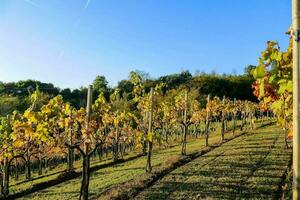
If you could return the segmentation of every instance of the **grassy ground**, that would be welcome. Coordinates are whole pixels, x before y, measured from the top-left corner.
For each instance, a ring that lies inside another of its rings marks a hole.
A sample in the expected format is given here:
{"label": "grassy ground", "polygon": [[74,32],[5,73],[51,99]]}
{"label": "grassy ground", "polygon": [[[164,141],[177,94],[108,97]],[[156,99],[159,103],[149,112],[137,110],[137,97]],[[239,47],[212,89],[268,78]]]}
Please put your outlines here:
{"label": "grassy ground", "polygon": [[259,129],[252,134],[245,135],[224,144],[220,147],[175,170],[138,195],[136,199],[215,199],[278,199],[281,194],[280,184],[282,184],[282,178],[287,168],[288,163],[291,158],[292,151],[284,148],[283,135],[281,131],[274,126],[270,126]]}
{"label": "grassy ground", "polygon": [[[11,178],[10,185],[10,193],[12,194],[20,192],[30,188],[34,185],[37,184],[49,181],[50,180],[56,179],[59,175],[67,169],[67,167],[66,163],[63,163],[58,165],[52,169],[47,171],[43,170],[44,171],[42,175],[38,175],[37,171],[33,171],[32,174],[32,179],[30,180],[25,180],[25,175],[24,173],[19,175],[19,179],[17,181],[13,178]],[[104,158],[101,162],[99,161],[97,156],[91,160],[91,167],[96,166],[101,166],[101,165],[110,163],[113,156],[109,154],[107,158]],[[177,145],[180,143],[175,139],[181,139],[176,137],[174,138],[169,138],[170,144],[169,142],[169,146],[172,146]],[[141,151],[133,151],[126,154],[124,158],[130,158],[135,156]],[[81,160],[74,162],[75,171],[80,171],[81,169]],[[214,122],[211,125],[215,127],[219,125],[218,123]],[[161,148],[156,146],[154,148],[156,149]],[[217,132],[221,131],[218,128]],[[240,122],[241,121],[236,122],[239,124]],[[194,141],[192,142],[196,142],[198,141]],[[231,125],[232,127],[232,122]]]}
{"label": "grassy ground", "polygon": [[[28,181],[23,179],[25,179],[25,175],[23,174],[19,177],[20,181],[15,181],[13,178],[10,184],[10,192],[11,194],[19,192],[27,189],[31,187],[35,184],[42,183],[51,180],[55,179],[63,172],[67,169],[66,164],[67,163],[62,163],[57,166],[53,169],[46,172],[44,172],[44,174],[40,176],[35,172],[32,177],[34,177],[32,179]],[[99,161],[97,157],[91,160],[91,167],[104,165],[109,163],[113,161],[111,161],[111,156],[110,156],[100,161]],[[74,165],[75,169],[77,172],[81,171],[81,160],[77,161],[76,161]],[[137,151],[134,151],[129,153],[124,156],[124,159],[132,157],[138,154]]]}
{"label": "grassy ground", "polygon": [[[112,167],[102,169],[92,173],[90,179],[90,196],[94,197],[98,195],[112,186],[116,184],[123,183],[132,179],[144,173],[144,169],[146,161],[146,157],[142,157],[125,163],[118,164]],[[79,194],[80,186],[80,177],[49,188],[40,191],[26,196],[22,199],[73,199],[78,198]],[[181,146],[176,146],[171,148],[155,151],[152,159],[154,168],[168,162],[168,160],[180,157]],[[200,138],[195,140],[189,141],[187,148],[188,153],[194,152],[199,150],[204,147],[204,138]],[[220,141],[220,134],[218,130],[217,133],[212,134],[210,140],[211,144]]]}

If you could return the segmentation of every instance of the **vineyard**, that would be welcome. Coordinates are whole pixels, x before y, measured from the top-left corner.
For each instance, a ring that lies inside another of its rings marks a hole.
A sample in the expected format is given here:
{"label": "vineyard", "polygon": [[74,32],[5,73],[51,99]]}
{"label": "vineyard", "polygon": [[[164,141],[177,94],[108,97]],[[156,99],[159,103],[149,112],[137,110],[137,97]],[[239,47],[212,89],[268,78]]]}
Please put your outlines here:
{"label": "vineyard", "polygon": [[[0,82],[0,200],[27,199],[39,200],[43,199],[60,200],[78,199],[83,200],[93,199],[108,200],[146,199],[150,200],[165,199],[300,199],[300,154],[298,155],[300,139],[299,103],[300,99],[299,91],[300,83],[297,76],[300,74],[299,49],[300,36],[299,25],[300,0],[293,0],[293,26],[286,32],[289,43],[284,50],[277,41],[268,41],[265,48],[259,56],[257,65],[247,65],[244,74],[224,74],[197,72],[193,75],[188,70],[152,79],[149,74],[138,70],[130,72],[129,77],[118,82],[117,86],[109,86],[105,76],[98,75],[91,85],[77,89],[55,87],[54,84],[31,80],[14,82]],[[73,28],[64,32],[75,32],[66,36],[71,40],[76,38],[76,42],[57,38],[39,49],[46,49],[57,45],[59,49],[58,63],[67,62],[64,49],[74,49],[70,46],[66,48],[56,42],[77,43],[83,35],[71,36],[77,32],[84,33],[80,28],[93,27],[96,34],[97,25],[107,21],[96,17],[84,16],[92,1],[87,0],[82,8],[68,22],[76,18]],[[117,46],[124,34],[139,39],[146,37],[146,33],[139,33],[137,28],[131,27],[126,30],[121,30],[125,23],[114,24],[112,19],[110,27],[119,27],[112,32],[102,30],[97,33],[97,39],[99,35]],[[182,45],[174,47],[191,57],[196,56],[180,48],[200,45],[187,43],[192,34],[183,41],[175,38],[176,29],[166,22],[165,16],[151,16],[151,22],[145,22],[149,31],[153,24],[165,22],[160,28],[169,27],[174,29],[167,36]],[[93,45],[86,43],[90,39],[86,37],[79,54],[95,52],[100,53],[108,52],[103,41],[92,40]],[[135,40],[116,51],[129,53],[121,56],[130,57],[128,46],[132,48],[139,43]],[[91,74],[78,75],[77,66],[72,64],[72,75],[76,81]],[[155,43],[161,42],[162,56],[165,60],[163,46],[173,46],[161,41],[168,39],[156,38]],[[228,37],[228,41],[236,41],[243,34],[235,35],[239,28],[235,24],[233,38]],[[226,61],[212,46],[213,51],[217,56],[204,58]],[[38,9],[43,7],[31,0],[22,2]],[[84,65],[88,57],[80,57],[72,62]],[[190,34],[194,24],[183,23],[188,31],[181,35]],[[57,77],[64,77],[63,81],[67,82],[66,73],[59,70]],[[98,22],[95,24],[79,24],[86,19]],[[139,18],[141,14],[134,16],[137,6],[132,11],[128,10],[134,19]],[[234,61],[245,57],[231,53]],[[104,45],[102,50],[97,52],[96,42]],[[228,45],[223,53],[229,56],[231,50]],[[239,44],[247,49],[246,57],[250,56],[247,44]],[[264,29],[256,26],[261,19],[256,19],[255,30]],[[153,28],[153,32],[165,35],[164,31],[158,31]],[[120,60],[115,55],[110,54],[105,56]],[[143,47],[148,50],[151,39]],[[27,43],[35,46],[37,42],[33,40]],[[59,2],[48,9],[61,6]],[[52,26],[53,21],[42,23]],[[130,17],[126,16],[123,21],[130,21]],[[71,7],[81,7],[74,2]],[[139,28],[143,29],[140,23],[135,22]],[[39,35],[44,29],[39,27]],[[186,7],[189,13],[193,8]],[[117,16],[119,21],[124,16]],[[157,73],[164,74],[157,68]],[[57,63],[50,63],[48,67]],[[32,63],[40,61],[36,59]],[[216,13],[206,19],[213,17]]]}
{"label": "vineyard", "polygon": [[[242,179],[235,180],[234,174],[224,177],[229,183],[228,189],[233,188],[241,195],[239,191],[248,186],[248,182],[254,178],[254,174],[266,170],[263,166],[275,156],[278,161],[278,172],[280,176],[276,180],[276,188],[261,188],[267,192],[273,190],[272,195],[279,195],[278,188],[282,183],[282,178],[287,171],[291,152],[287,147],[288,143],[287,136],[282,135],[280,130],[270,125],[275,122],[271,111],[263,112],[257,103],[233,99],[213,97],[208,95],[203,108],[197,99],[198,95],[197,91],[184,88],[164,92],[163,84],[146,91],[138,74],[133,73],[131,79],[134,85],[133,98],[129,101],[116,90],[107,100],[102,92],[94,99],[92,85],[88,88],[86,109],[73,107],[60,96],[53,97],[46,104],[40,105],[38,100],[41,94],[38,89],[31,95],[31,105],[24,113],[16,112],[1,119],[0,131],[1,135],[1,151],[2,175],[1,193],[4,199],[22,198],[27,199],[70,199],[74,198],[85,199],[91,198],[124,199],[137,195],[140,190],[145,190],[137,198],[155,199],[166,194],[168,198],[186,198],[186,192],[178,190],[173,194],[174,188],[191,187],[184,185],[191,179],[186,177],[186,173],[200,173],[207,168],[215,172],[211,178],[198,177],[204,189],[207,180],[218,181],[218,170],[224,170],[221,166],[225,168],[239,167],[239,163],[243,162],[244,169],[234,170],[235,174]],[[174,181],[185,179],[182,185],[175,186],[166,183],[170,178]],[[156,194],[156,186],[161,191],[170,191],[165,194]],[[279,148],[286,149],[282,157],[278,156]],[[232,163],[226,163],[227,156],[231,156]],[[194,165],[201,166],[195,172]],[[234,182],[238,182],[238,187],[230,184]],[[227,187],[225,182],[220,187]],[[210,169],[217,166],[222,168]],[[167,186],[172,188],[163,188]]]}

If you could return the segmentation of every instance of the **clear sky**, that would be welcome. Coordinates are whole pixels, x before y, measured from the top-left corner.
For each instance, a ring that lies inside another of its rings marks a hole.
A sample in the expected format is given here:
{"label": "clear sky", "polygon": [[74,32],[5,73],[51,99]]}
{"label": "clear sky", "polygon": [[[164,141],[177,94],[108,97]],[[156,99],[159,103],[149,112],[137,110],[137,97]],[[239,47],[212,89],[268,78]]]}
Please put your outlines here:
{"label": "clear sky", "polygon": [[284,33],[288,28],[291,22],[291,0],[147,0],[0,0],[0,80],[5,82],[32,79],[53,83],[62,88],[68,87],[76,88],[90,84],[97,75],[104,75],[112,86],[120,80],[128,77],[129,71],[136,69],[150,73],[152,78],[189,69],[192,74],[197,71],[224,73],[242,73],[245,66],[249,64],[256,64],[261,51],[265,48],[266,40],[277,40],[284,49],[287,45],[288,38]]}

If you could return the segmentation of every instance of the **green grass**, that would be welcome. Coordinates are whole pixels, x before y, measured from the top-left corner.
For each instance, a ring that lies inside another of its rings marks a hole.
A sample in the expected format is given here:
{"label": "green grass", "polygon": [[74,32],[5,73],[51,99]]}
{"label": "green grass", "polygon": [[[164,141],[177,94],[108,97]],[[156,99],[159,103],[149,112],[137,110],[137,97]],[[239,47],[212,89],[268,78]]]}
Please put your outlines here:
{"label": "green grass", "polygon": [[274,126],[269,126],[257,130],[252,134],[245,135],[235,139],[181,167],[175,170],[138,195],[135,199],[201,199],[205,198],[212,199],[274,199],[278,198],[279,186],[281,184],[282,178],[291,157],[292,151],[284,148],[283,135],[281,131]]}
{"label": "green grass", "polygon": [[[19,192],[29,188],[33,185],[36,184],[45,182],[51,180],[55,179],[63,172],[67,169],[67,164],[65,163],[61,163],[63,164],[59,164],[54,168],[50,170],[46,171],[43,169],[44,172],[43,175],[38,175],[36,171],[33,172],[32,176],[32,180],[27,181],[26,179],[25,181],[25,174],[21,174],[18,181],[17,181],[12,178],[11,182],[10,183],[10,192],[11,194]],[[91,167],[105,164],[111,162],[111,156],[110,156],[106,158],[105,158],[101,161],[98,160],[98,157],[93,158],[91,161]],[[81,170],[81,160],[79,160],[74,162],[74,166],[76,172]],[[134,151],[129,153],[123,158],[127,158],[138,154]]]}
{"label": "green grass", "polygon": [[[25,178],[25,174],[23,173],[19,174],[19,176],[18,180],[16,180],[12,177],[11,176],[10,185],[10,193],[13,194],[27,189],[31,187],[32,185],[42,183],[51,180],[55,179],[59,176],[58,175],[65,171],[67,168],[67,164],[65,163],[61,163],[56,166],[50,170],[47,170],[43,169],[43,174],[39,176],[37,170],[33,170],[32,173],[32,179],[30,180],[26,180]],[[91,160],[91,167],[96,166],[102,165],[111,162],[112,158],[112,156],[109,152],[108,157],[103,158],[102,161],[99,161],[97,156],[93,157]],[[170,137],[169,140],[169,146],[179,145],[178,138],[180,141],[180,137],[174,136],[176,137]],[[76,160],[74,164],[75,171],[80,171],[82,166],[81,165],[81,160]],[[125,158],[133,157],[139,153],[138,151],[133,151],[125,154]],[[213,126],[217,126],[217,122],[216,124],[214,121]]]}
{"label": "green grass", "polygon": [[[47,171],[44,168],[43,172],[44,171],[42,175],[38,175],[37,170],[33,171],[32,172],[32,179],[28,181],[29,180],[25,180],[25,175],[24,173],[19,175],[19,179],[17,181],[13,178],[11,178],[10,185],[10,193],[12,194],[20,192],[30,188],[34,185],[37,184],[49,181],[50,180],[56,179],[61,173],[67,169],[67,167],[66,163],[61,163],[56,166],[52,169]],[[104,158],[101,162],[99,161],[97,156],[91,159],[91,167],[95,166],[99,166],[111,162],[112,157],[110,153],[107,158]],[[169,138],[169,142],[172,142],[168,145],[174,146],[179,144],[178,140],[180,140],[180,137],[175,136]],[[81,160],[74,162],[75,171],[80,171],[81,169]],[[126,158],[132,157],[138,154],[137,150],[127,153],[125,157]],[[213,127],[217,127],[217,134],[220,130],[220,123],[214,122],[212,122],[211,126]],[[228,124],[229,126],[233,126],[233,122],[229,122]],[[238,119],[237,124],[239,124],[242,122]]]}
{"label": "green grass", "polygon": [[[116,184],[120,184],[130,180],[144,173],[144,169],[146,162],[146,157],[142,157],[124,163],[118,164],[112,167],[104,168],[92,173],[90,179],[90,188],[89,192],[91,197],[95,197],[112,186]],[[22,198],[24,199],[66,199],[74,199],[79,197],[80,183],[80,177],[57,185],[26,196]],[[153,152],[152,163],[154,168],[165,163],[170,159],[180,157],[181,146],[177,146]],[[198,151],[203,148],[205,143],[203,137],[198,139],[194,139],[188,142],[187,147],[187,152],[190,153]],[[219,142],[220,138],[219,130],[210,136],[210,144],[214,143]]]}
{"label": "green grass", "polygon": [[[39,176],[37,170],[33,171],[32,172],[32,179],[30,180],[26,180],[25,178],[25,174],[23,173],[19,175],[19,180],[15,180],[12,176],[10,183],[10,193],[13,194],[27,189],[31,187],[32,185],[42,183],[51,180],[55,179],[63,172],[67,169],[67,163],[61,163],[56,166],[52,169],[51,170],[47,170],[43,169],[43,174]],[[101,161],[100,162],[98,156],[92,157],[91,160],[91,167],[105,165],[103,164],[108,164],[112,162],[112,156],[110,152],[107,157],[105,156],[103,157]],[[127,152],[125,153],[124,158],[125,159],[133,157],[139,154],[141,150],[132,150],[134,151]],[[156,149],[159,148],[168,148],[169,145],[170,146],[178,145],[178,141],[176,139],[178,138],[170,138],[170,142],[168,146],[164,146],[160,147],[155,147]],[[75,171],[80,172],[81,170],[82,164],[82,160],[78,160],[74,162],[74,167]]]}

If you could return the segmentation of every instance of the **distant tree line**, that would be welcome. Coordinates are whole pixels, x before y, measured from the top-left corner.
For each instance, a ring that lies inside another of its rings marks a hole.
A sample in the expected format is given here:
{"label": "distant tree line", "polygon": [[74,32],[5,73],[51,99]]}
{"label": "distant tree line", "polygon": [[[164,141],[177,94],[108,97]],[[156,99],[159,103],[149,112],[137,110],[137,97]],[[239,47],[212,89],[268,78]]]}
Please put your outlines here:
{"label": "distant tree line", "polygon": [[[93,97],[97,97],[100,92],[104,93],[107,100],[111,94],[117,90],[120,96],[129,100],[134,97],[133,92],[134,86],[131,79],[136,74],[143,78],[146,91],[150,91],[150,88],[162,83],[162,89],[164,93],[172,89],[180,87],[186,87],[198,90],[199,95],[198,98],[199,102],[203,102],[204,107],[206,95],[209,94],[220,97],[225,96],[232,99],[234,98],[244,100],[256,101],[256,98],[253,93],[251,86],[254,81],[248,72],[254,67],[250,65],[245,70],[245,74],[241,75],[221,75],[213,73],[208,74],[204,73],[197,74],[193,76],[189,71],[183,71],[179,73],[162,76],[156,79],[152,79],[148,74],[141,71],[133,71],[129,73],[129,78],[118,82],[117,86],[112,88],[108,86],[108,82],[104,76],[97,76],[93,82],[94,93]],[[66,102],[70,102],[72,106],[79,108],[85,106],[86,102],[87,88],[83,87],[72,90],[68,88],[64,89],[55,86],[51,83],[45,83],[34,80],[23,80],[16,82],[11,82],[5,83],[0,81],[0,115],[4,116],[11,113],[14,110],[18,110],[22,112],[30,105],[30,94],[37,89],[43,94],[39,100],[39,104],[42,105],[51,98],[57,95],[61,94]]]}

